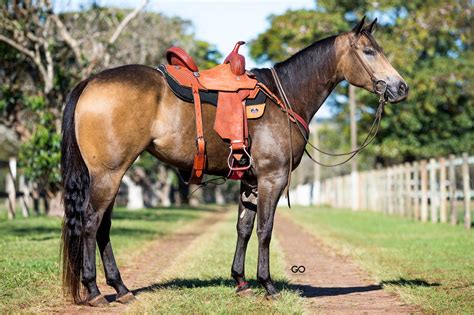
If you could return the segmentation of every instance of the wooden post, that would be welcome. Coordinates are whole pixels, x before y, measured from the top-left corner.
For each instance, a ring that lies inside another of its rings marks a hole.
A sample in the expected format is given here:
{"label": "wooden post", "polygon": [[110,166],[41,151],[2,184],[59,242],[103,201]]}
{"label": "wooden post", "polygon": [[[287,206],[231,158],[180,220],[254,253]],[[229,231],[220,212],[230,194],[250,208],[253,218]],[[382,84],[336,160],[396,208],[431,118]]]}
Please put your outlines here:
{"label": "wooden post", "polygon": [[377,202],[379,194],[379,191],[377,191],[376,187],[379,187],[379,171],[375,170],[372,170],[371,173],[370,180],[371,182],[368,199],[369,197],[369,208],[374,211],[378,211],[381,210],[376,208],[381,204]]}
{"label": "wooden post", "polygon": [[437,185],[436,176],[436,162],[434,158],[429,159],[429,181],[430,191],[429,195],[430,201],[431,222],[433,223],[437,223],[438,221],[438,201],[437,190],[436,183]]}
{"label": "wooden post", "polygon": [[[312,196],[311,200],[313,205],[315,204],[320,205],[322,204],[321,200],[322,196],[321,185],[321,167],[318,163],[313,163],[313,189]],[[314,146],[319,147],[319,143],[318,126],[317,124],[313,130],[312,134],[313,133],[312,137],[314,142]],[[321,161],[321,160],[319,152],[315,149],[313,149],[313,156],[317,161]]]}
{"label": "wooden post", "polygon": [[446,187],[446,159],[442,157],[439,159],[440,179],[439,183],[440,187],[440,222],[445,223],[447,222],[447,218]]}
{"label": "wooden post", "polygon": [[30,213],[29,212],[30,204],[29,199],[30,201],[30,193],[28,185],[26,183],[24,175],[19,176],[19,189],[22,193],[21,202],[22,213],[23,217],[29,217]]}
{"label": "wooden post", "polygon": [[428,220],[428,178],[427,165],[427,161],[425,160],[421,160],[420,163],[420,167],[421,189],[421,221],[423,222],[427,222]]}
{"label": "wooden post", "polygon": [[[354,150],[357,148],[357,133],[356,110],[356,101],[355,86],[349,84],[349,98],[350,120],[351,142],[351,149]],[[357,186],[358,180],[357,159],[356,155],[351,161],[351,190],[347,193],[350,193],[351,201],[351,206],[352,210],[358,210],[360,206],[360,201],[359,190]]]}
{"label": "wooden post", "polygon": [[398,206],[398,214],[400,215],[404,215],[405,209],[404,188],[404,172],[403,165],[401,164],[397,166],[397,188],[398,194],[397,192]]}
{"label": "wooden post", "polygon": [[414,216],[415,220],[420,220],[421,216],[420,215],[420,175],[419,163],[415,161],[413,164],[413,196],[414,194],[413,201],[413,208]]}
{"label": "wooden post", "polygon": [[456,186],[455,165],[454,163],[455,157],[454,155],[450,155],[449,158],[449,187],[450,209],[450,213],[451,217],[450,220],[452,225],[456,225],[457,223],[457,218],[456,197]]}
{"label": "wooden post", "polygon": [[464,197],[464,225],[466,229],[471,229],[471,220],[470,205],[471,199],[470,182],[469,165],[468,158],[469,158],[467,153],[463,153],[462,156],[463,161],[462,166],[463,185]]}
{"label": "wooden post", "polygon": [[8,195],[7,202],[8,215],[8,219],[12,219],[15,218],[16,210],[16,191],[15,187],[16,173],[17,169],[16,168],[17,164],[16,163],[16,158],[12,157],[9,160],[9,166],[8,171],[6,177],[6,191]]}
{"label": "wooden post", "polygon": [[387,169],[386,167],[387,185],[387,196],[386,194],[387,202],[387,208],[388,214],[393,214],[393,206],[392,199],[393,201],[392,190],[392,171],[391,167],[388,167]]}
{"label": "wooden post", "polygon": [[404,171],[405,179],[404,183],[405,191],[404,190],[405,196],[405,207],[403,210],[402,214],[405,216],[410,216],[412,215],[411,202],[411,168],[409,163],[405,163],[404,166]]}

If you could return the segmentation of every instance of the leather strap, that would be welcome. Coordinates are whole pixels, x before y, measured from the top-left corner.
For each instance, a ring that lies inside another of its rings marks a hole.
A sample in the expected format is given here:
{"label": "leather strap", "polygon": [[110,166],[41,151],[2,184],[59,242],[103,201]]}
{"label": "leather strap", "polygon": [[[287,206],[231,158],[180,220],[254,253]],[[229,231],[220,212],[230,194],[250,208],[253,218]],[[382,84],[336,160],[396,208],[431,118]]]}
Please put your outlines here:
{"label": "leather strap", "polygon": [[195,108],[196,130],[197,135],[196,140],[197,152],[195,153],[192,172],[191,171],[191,176],[187,184],[200,184],[202,181],[204,173],[206,160],[205,147],[205,142],[203,130],[202,113],[201,102],[199,93],[199,89],[198,85],[193,83],[191,86],[192,89]]}
{"label": "leather strap", "polygon": [[266,95],[279,106],[282,111],[289,114],[290,118],[291,121],[295,123],[298,122],[306,131],[309,135],[309,126],[304,119],[290,108],[284,105],[284,104],[266,85],[260,82],[256,85],[262,90],[262,92]]}
{"label": "leather strap", "polygon": [[350,47],[354,53],[357,59],[367,73],[371,79],[373,86],[374,92],[380,96],[381,96],[386,93],[387,88],[387,84],[384,80],[380,80],[375,77],[374,72],[369,65],[365,62],[364,61],[360,55],[357,50],[358,44],[357,44],[359,37],[354,38],[356,39],[351,38],[350,41]]}

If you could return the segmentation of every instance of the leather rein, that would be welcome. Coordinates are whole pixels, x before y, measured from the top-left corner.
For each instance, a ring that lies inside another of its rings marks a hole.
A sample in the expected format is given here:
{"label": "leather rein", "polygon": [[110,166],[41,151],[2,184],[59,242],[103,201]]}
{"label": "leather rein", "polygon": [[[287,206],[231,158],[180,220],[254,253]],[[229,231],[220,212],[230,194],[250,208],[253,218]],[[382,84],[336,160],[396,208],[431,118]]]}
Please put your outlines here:
{"label": "leather rein", "polygon": [[386,81],[375,78],[374,72],[368,64],[366,64],[356,49],[358,38],[350,41],[350,47],[359,62],[365,70],[371,79],[374,91],[379,97],[378,107],[375,116],[374,120],[364,141],[359,147],[349,152],[343,153],[332,153],[321,150],[309,141],[309,129],[308,125],[293,109],[284,90],[283,86],[274,67],[270,69],[275,83],[282,100],[282,101],[270,91],[262,84],[262,90],[286,113],[289,126],[290,152],[290,162],[288,180],[286,192],[288,203],[290,207],[289,193],[293,160],[292,130],[291,126],[291,122],[295,123],[300,133],[303,137],[306,143],[319,152],[331,156],[350,156],[342,162],[335,164],[325,164],[318,161],[310,154],[306,148],[304,151],[312,161],[320,165],[328,167],[333,167],[341,165],[351,160],[356,155],[370,144],[375,138],[379,130],[383,112],[386,101],[387,85]]}
{"label": "leather rein", "polygon": [[[305,130],[302,130],[300,125],[296,124],[306,143],[319,152],[331,156],[348,156],[350,157],[340,163],[334,164],[325,164],[318,161],[313,158],[305,148],[305,151],[309,158],[314,162],[323,166],[332,167],[341,165],[347,162],[362,150],[365,148],[374,140],[379,129],[384,107],[386,100],[385,94],[388,92],[386,81],[377,79],[373,74],[374,72],[367,63],[365,63],[356,49],[357,41],[350,41],[350,46],[356,57],[371,79],[374,91],[379,97],[378,107],[372,124],[366,137],[361,145],[357,148],[349,152],[341,153],[332,153],[321,150],[310,142],[307,133],[309,136],[309,129],[306,123],[302,125]],[[283,104],[286,110],[284,110],[290,117],[291,121],[296,122],[293,116],[295,113],[289,101],[282,84],[275,69],[271,67],[271,72],[279,93],[282,96]],[[290,136],[291,134],[291,127],[290,129]],[[299,118],[297,121],[300,122]]]}

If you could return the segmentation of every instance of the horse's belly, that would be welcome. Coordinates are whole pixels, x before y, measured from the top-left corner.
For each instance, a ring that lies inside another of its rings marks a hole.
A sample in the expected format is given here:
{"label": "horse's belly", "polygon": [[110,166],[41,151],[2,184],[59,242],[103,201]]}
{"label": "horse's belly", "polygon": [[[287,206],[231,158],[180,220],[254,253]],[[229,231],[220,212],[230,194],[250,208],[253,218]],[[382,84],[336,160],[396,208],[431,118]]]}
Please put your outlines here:
{"label": "horse's belly", "polygon": [[[190,171],[192,168],[194,157],[197,149],[196,144],[196,129],[194,104],[184,102],[174,96],[172,92],[167,89],[159,107],[151,132],[153,140],[148,150],[159,159],[164,162],[180,169]],[[223,174],[227,169],[227,164],[226,160],[229,151],[228,146],[225,142],[221,140],[213,128],[215,113],[215,107],[206,104],[202,104],[204,137],[206,141],[207,164],[206,173],[211,174]]]}

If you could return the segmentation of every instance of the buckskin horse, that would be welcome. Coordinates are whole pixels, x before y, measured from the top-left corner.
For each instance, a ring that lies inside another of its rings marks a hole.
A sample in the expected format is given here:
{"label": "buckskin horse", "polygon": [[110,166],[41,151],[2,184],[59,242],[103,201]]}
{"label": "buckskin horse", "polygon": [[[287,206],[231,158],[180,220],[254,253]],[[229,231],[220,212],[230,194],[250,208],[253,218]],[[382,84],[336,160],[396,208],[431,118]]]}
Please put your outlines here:
{"label": "buckskin horse", "polygon": [[[62,172],[65,212],[62,233],[63,289],[77,303],[86,302],[93,307],[108,304],[97,286],[95,254],[97,243],[103,263],[107,283],[117,291],[117,301],[124,303],[134,300],[134,296],[122,281],[113,253],[109,236],[114,201],[123,175],[141,153],[147,151],[163,162],[187,172],[193,168],[193,157],[196,147],[196,123],[193,106],[177,97],[169,88],[162,73],[154,68],[141,65],[128,65],[104,71],[79,83],[71,92],[64,111],[62,130]],[[404,100],[409,92],[407,84],[389,62],[372,35],[375,21],[365,26],[364,19],[350,31],[318,41],[270,69],[252,69],[260,82],[281,99],[286,98],[292,109],[308,124],[335,86],[343,80],[374,93],[381,94],[384,99],[392,103]],[[279,296],[271,278],[269,267],[269,249],[276,205],[293,169],[299,165],[307,142],[296,122],[288,123],[289,118],[271,98],[266,98],[266,109],[263,117],[248,122],[248,134],[251,139],[252,169],[242,178],[238,211],[237,242],[231,273],[237,284],[237,293],[250,290],[245,278],[244,265],[247,245],[257,216],[258,254],[257,280],[264,287],[269,298]],[[204,103],[202,107],[203,131],[206,138],[207,174],[226,175],[229,170],[227,155],[228,146],[211,127],[216,114],[216,107]]]}

